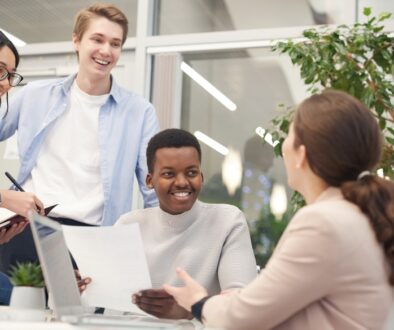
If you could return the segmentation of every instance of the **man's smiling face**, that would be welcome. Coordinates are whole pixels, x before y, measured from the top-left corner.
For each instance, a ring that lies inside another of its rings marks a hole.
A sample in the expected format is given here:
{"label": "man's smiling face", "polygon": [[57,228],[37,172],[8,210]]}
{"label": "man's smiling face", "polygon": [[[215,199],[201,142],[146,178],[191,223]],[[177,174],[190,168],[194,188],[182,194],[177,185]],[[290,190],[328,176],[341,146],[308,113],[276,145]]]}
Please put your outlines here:
{"label": "man's smiling face", "polygon": [[203,178],[200,167],[200,163],[198,151],[192,147],[181,147],[179,148],[161,148],[156,151],[153,173],[148,174],[146,182],[149,188],[154,188],[158,197],[161,209],[166,212],[172,214],[180,214],[191,209],[199,194],[202,186]]}
{"label": "man's smiling face", "polygon": [[88,27],[80,40],[74,35],[73,39],[74,47],[78,54],[79,62],[79,74],[83,74],[87,79],[99,79],[106,78],[109,76],[112,69],[116,64],[119,58],[121,52],[122,44],[123,31],[121,26],[103,17],[96,17],[98,18],[91,19]]}

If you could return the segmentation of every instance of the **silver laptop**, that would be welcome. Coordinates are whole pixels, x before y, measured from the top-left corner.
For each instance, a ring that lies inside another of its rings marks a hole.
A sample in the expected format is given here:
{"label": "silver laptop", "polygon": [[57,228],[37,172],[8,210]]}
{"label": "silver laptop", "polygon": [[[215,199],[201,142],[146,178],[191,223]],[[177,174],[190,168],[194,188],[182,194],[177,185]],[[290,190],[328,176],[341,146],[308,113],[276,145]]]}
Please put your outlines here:
{"label": "silver laptop", "polygon": [[69,252],[66,245],[61,225],[56,222],[36,213],[31,213],[29,217],[32,232],[36,248],[42,269],[46,285],[51,298],[51,303],[56,319],[70,323],[83,324],[90,324],[120,326],[124,326],[133,329],[182,329],[183,321],[161,320],[140,315],[110,316],[85,313],[82,303],[76,279]]}

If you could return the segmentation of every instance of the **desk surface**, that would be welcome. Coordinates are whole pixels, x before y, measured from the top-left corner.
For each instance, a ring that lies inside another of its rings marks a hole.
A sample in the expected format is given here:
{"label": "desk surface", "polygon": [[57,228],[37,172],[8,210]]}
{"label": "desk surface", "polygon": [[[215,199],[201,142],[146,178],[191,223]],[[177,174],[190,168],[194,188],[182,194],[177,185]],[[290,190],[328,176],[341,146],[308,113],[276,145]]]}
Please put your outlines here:
{"label": "desk surface", "polygon": [[[105,330],[136,329],[142,329],[139,327],[127,327],[95,325],[88,325],[80,326],[59,322],[26,322],[4,321],[0,321],[0,330]],[[173,328],[180,330],[216,330],[211,328],[205,328],[197,322],[189,322],[184,324],[179,327]],[[159,329],[153,327],[144,327],[143,330],[148,330]]]}
{"label": "desk surface", "polygon": [[[134,321],[140,321],[141,318],[134,318],[120,317],[120,320],[123,324],[113,324],[111,320],[105,319],[106,322],[111,322],[111,323],[101,324],[79,324],[77,325],[64,322],[53,321],[43,321],[51,319],[51,314],[49,310],[43,311],[24,309],[14,309],[7,306],[0,306],[0,330],[83,330],[103,330],[138,329],[151,330],[164,329],[164,327],[159,326],[163,324],[142,323],[137,325],[125,324],[123,322]],[[163,320],[164,323],[169,322],[172,324],[165,324],[165,329],[167,330],[175,329],[180,330],[210,330],[204,327],[201,323],[195,320],[190,321],[186,320],[173,321],[167,320]],[[116,316],[111,314],[107,317],[111,318]],[[153,317],[153,321],[161,321]],[[117,317],[115,318],[119,321]]]}

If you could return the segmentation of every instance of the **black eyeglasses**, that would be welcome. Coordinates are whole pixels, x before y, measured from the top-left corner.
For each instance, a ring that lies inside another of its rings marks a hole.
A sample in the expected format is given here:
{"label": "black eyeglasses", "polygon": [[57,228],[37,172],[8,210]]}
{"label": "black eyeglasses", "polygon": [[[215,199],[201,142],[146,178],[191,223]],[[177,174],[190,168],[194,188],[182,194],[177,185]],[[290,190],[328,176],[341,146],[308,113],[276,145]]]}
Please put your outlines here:
{"label": "black eyeglasses", "polygon": [[2,81],[8,78],[10,86],[14,87],[20,84],[20,82],[24,79],[22,78],[24,77],[19,74],[14,72],[10,72],[5,69],[4,67],[0,67],[0,81]]}

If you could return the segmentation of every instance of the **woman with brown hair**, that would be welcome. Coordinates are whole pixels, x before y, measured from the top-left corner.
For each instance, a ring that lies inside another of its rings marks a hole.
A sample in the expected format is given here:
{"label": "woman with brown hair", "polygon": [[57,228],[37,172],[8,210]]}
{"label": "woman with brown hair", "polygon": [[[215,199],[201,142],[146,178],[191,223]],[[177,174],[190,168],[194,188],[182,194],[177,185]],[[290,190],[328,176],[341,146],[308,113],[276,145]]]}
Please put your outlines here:
{"label": "woman with brown hair", "polygon": [[258,278],[245,288],[228,294],[209,297],[204,289],[185,272],[178,268],[178,275],[186,285],[182,289],[165,285],[165,290],[173,296],[181,306],[189,310],[207,326],[231,329],[352,329],[382,329],[393,301],[394,269],[394,184],[371,173],[381,157],[382,139],[378,125],[371,113],[363,104],[351,96],[337,91],[326,91],[321,94],[309,97],[298,108],[287,138],[282,147],[289,185],[303,195],[307,205],[296,214],[282,236],[271,259]]}

